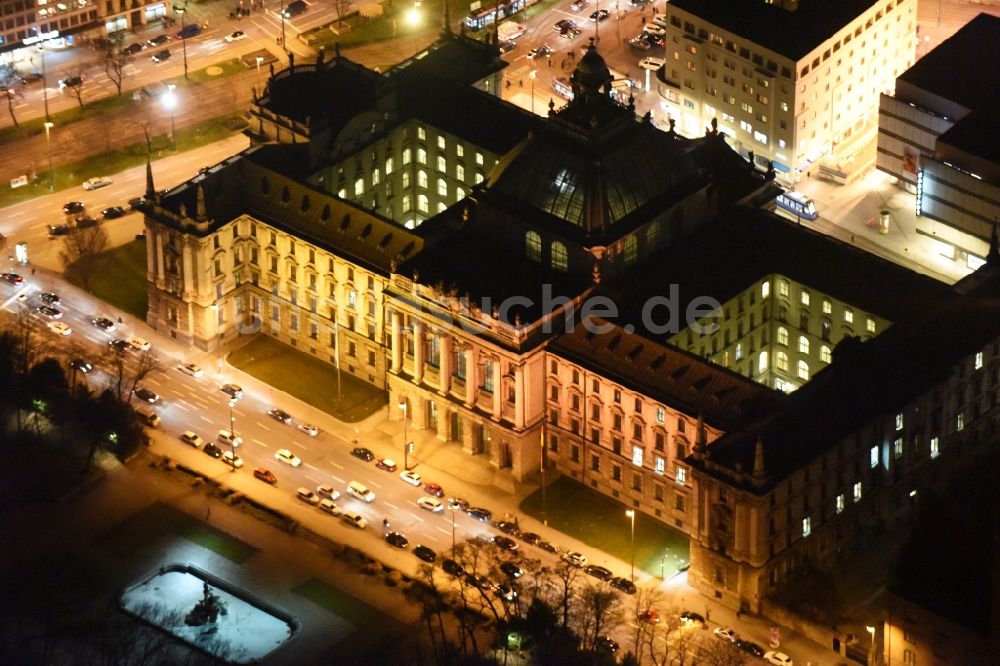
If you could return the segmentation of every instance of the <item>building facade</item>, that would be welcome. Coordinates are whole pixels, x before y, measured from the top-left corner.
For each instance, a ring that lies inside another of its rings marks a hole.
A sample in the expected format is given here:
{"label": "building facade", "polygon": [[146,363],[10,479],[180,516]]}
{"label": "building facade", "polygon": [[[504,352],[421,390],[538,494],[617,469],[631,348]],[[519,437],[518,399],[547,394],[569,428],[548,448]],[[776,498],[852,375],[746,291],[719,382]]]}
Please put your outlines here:
{"label": "building facade", "polygon": [[677,120],[678,130],[688,136],[699,136],[714,118],[742,155],[753,153],[757,165],[764,169],[771,160],[781,179],[793,183],[820,161],[829,175],[841,178],[862,168],[852,158],[876,134],[879,94],[893,89],[895,77],[913,62],[915,50],[916,0],[854,0],[833,5],[822,0],[789,0],[785,2],[681,0],[667,4],[666,66],[658,73],[658,89],[666,111]]}

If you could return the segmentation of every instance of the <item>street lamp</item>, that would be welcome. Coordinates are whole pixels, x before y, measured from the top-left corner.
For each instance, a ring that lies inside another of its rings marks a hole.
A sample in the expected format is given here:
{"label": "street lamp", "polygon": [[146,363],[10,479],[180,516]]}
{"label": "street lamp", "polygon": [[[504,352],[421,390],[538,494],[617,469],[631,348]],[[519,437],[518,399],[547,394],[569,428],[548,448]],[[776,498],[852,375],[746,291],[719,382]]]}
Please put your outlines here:
{"label": "street lamp", "polygon": [[407,429],[408,404],[404,399],[398,403],[398,407],[402,410],[404,427],[404,470],[408,470],[408,457],[411,447],[409,440],[408,442]]}
{"label": "street lamp", "polygon": [[230,417],[230,440],[231,452],[233,457],[232,462],[232,469],[236,470],[235,461],[236,456],[235,451],[235,441],[236,437],[235,424],[235,418],[234,407],[237,402],[235,398],[232,398],[228,401]]}
{"label": "street lamp", "polygon": [[177,98],[174,92],[175,84],[169,84],[168,89],[162,96],[162,104],[170,112],[171,128],[171,141],[173,150],[177,149],[175,130],[175,116],[174,112],[177,105]]}
{"label": "street lamp", "polygon": [[55,124],[47,120],[44,125],[46,136],[46,144],[48,161],[49,181],[49,190],[50,192],[54,191],[54,176],[52,164],[52,157],[50,139],[50,132],[54,125]]}
{"label": "street lamp", "polygon": [[635,511],[630,509],[625,512],[626,516],[630,518],[631,522],[631,573],[630,580],[634,582],[634,538],[635,516]]}
{"label": "street lamp", "polygon": [[456,547],[456,526],[455,513],[458,507],[452,504],[449,504],[449,509],[451,513],[452,523],[452,556],[454,559]]}
{"label": "street lamp", "polygon": [[532,69],[529,74],[530,83],[531,101],[531,112],[534,116],[535,111],[534,108],[535,97],[534,92],[534,87],[535,81],[537,74],[537,70]]}
{"label": "street lamp", "polygon": [[187,36],[185,32],[185,19],[187,2],[182,6],[174,5],[172,6],[173,10],[181,15],[181,36],[183,57],[184,73],[185,79],[188,79],[188,66],[186,52],[186,42]]}
{"label": "street lamp", "polygon": [[262,96],[263,92],[261,78],[261,73],[260,68],[263,60],[263,56],[257,56],[256,59],[257,74],[258,88],[258,97]]}
{"label": "street lamp", "polygon": [[867,625],[866,629],[870,635],[870,643],[868,663],[871,664],[875,663],[874,657],[875,655],[875,633],[876,627],[871,625]]}
{"label": "street lamp", "polygon": [[281,0],[280,12],[281,22],[281,42],[280,44],[284,50],[287,50],[285,46],[285,11],[284,0]]}

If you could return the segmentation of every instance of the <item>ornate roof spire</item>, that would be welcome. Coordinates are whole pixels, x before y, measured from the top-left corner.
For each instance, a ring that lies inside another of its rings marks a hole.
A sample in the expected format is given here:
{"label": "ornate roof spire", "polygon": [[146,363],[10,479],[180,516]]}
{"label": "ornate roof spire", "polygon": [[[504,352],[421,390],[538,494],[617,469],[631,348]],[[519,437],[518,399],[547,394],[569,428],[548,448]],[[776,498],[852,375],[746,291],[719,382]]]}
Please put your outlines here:
{"label": "ornate roof spire", "polygon": [[147,199],[154,199],[156,195],[156,190],[154,184],[152,168],[149,154],[147,154],[146,167],[146,188],[145,195]]}
{"label": "ornate roof spire", "polygon": [[761,435],[758,433],[755,449],[752,477],[754,484],[759,485],[763,482],[766,476],[764,457],[764,444]]}
{"label": "ornate roof spire", "polygon": [[198,183],[196,194],[196,220],[203,221],[207,218],[206,211],[205,200],[204,181]]}

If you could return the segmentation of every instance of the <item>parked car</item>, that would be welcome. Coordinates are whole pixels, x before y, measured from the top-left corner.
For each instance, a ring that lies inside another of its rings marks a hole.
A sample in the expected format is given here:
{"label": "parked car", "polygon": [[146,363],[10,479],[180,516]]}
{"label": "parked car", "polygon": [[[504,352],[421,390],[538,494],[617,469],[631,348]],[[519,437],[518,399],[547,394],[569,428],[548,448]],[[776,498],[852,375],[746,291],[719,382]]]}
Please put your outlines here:
{"label": "parked car", "polygon": [[787,654],[774,650],[765,652],[763,658],[765,662],[778,666],[793,666],[793,661]]}
{"label": "parked car", "polygon": [[376,463],[376,467],[385,471],[390,472],[394,472],[397,470],[397,466],[393,460],[388,458],[379,458]]}
{"label": "parked car", "polygon": [[757,644],[750,641],[738,638],[735,643],[738,648],[751,655],[760,658],[764,656],[765,652],[764,648]]}
{"label": "parked car", "polygon": [[184,25],[176,34],[177,39],[187,39],[196,36],[201,33],[202,29],[201,25],[192,23]]}
{"label": "parked car", "polygon": [[191,363],[185,364],[180,364],[176,367],[183,373],[197,378],[203,376],[203,372],[201,368],[195,364]]}
{"label": "parked car", "polygon": [[540,58],[546,58],[552,54],[552,49],[547,45],[541,45],[530,50],[527,54],[527,58],[532,60]]}
{"label": "parked car", "polygon": [[605,9],[600,9],[593,12],[589,17],[590,22],[598,22],[606,20],[610,15],[609,10]]}
{"label": "parked car", "polygon": [[705,625],[705,618],[701,615],[695,612],[685,610],[680,613],[679,617],[682,622],[690,624],[698,624]]}
{"label": "parked car", "polygon": [[242,468],[244,464],[243,460],[236,454],[232,451],[225,451],[222,456],[222,461],[229,465],[235,469]]}
{"label": "parked car", "polygon": [[486,523],[490,521],[492,517],[492,513],[487,509],[479,507],[474,507],[467,510],[468,515],[478,521]]}
{"label": "parked car", "polygon": [[521,540],[530,545],[535,545],[543,540],[541,536],[535,533],[527,532],[529,533],[522,533],[520,536]]}
{"label": "parked car", "polygon": [[112,185],[112,180],[105,177],[93,177],[83,182],[83,189],[89,191]]}
{"label": "parked car", "polygon": [[418,487],[421,485],[421,475],[417,472],[411,470],[407,470],[399,473],[400,479],[409,484]]}
{"label": "parked car", "polygon": [[90,228],[95,226],[99,223],[95,218],[88,216],[84,216],[80,217],[77,217],[73,224],[78,229],[85,229]]}
{"label": "parked car", "polygon": [[369,449],[362,447],[356,447],[351,450],[351,455],[364,461],[369,462],[374,459],[374,455]]}
{"label": "parked car", "polygon": [[85,211],[85,204],[79,201],[70,201],[63,206],[63,212],[68,215],[76,214]]}
{"label": "parked car", "polygon": [[114,331],[116,327],[114,322],[110,319],[105,317],[99,317],[92,320],[93,325],[101,330],[106,332],[110,332]]}
{"label": "parked car", "polygon": [[713,633],[716,637],[727,641],[734,644],[738,639],[738,636],[734,630],[730,628],[721,626],[715,628]]}
{"label": "parked car", "polygon": [[641,33],[628,39],[627,44],[632,48],[643,51],[651,50],[652,46],[646,35]]}
{"label": "parked car", "polygon": [[166,34],[162,34],[148,40],[147,45],[156,47],[165,43],[169,40],[169,36]]}
{"label": "parked car", "polygon": [[143,387],[141,387],[134,390],[134,394],[136,398],[150,404],[155,404],[160,400],[160,396],[154,392]]}
{"label": "parked car", "polygon": [[212,442],[208,442],[202,447],[202,451],[206,454],[214,458],[221,458],[222,453],[221,449]]}
{"label": "parked car", "polygon": [[169,49],[164,49],[159,51],[152,56],[152,61],[155,63],[159,63],[163,62],[167,60],[171,57],[171,53]]}
{"label": "parked car", "polygon": [[448,505],[450,509],[458,509],[466,512],[469,510],[470,506],[469,502],[462,498],[454,497],[448,498]]}
{"label": "parked car", "polygon": [[502,583],[495,586],[495,592],[497,596],[509,602],[514,601],[518,595],[517,591],[513,587],[513,586],[507,583]]}
{"label": "parked car", "polygon": [[493,544],[499,548],[510,552],[514,552],[518,550],[519,546],[514,540],[502,535],[497,535],[492,538]]}
{"label": "parked car", "polygon": [[499,531],[516,537],[520,535],[520,529],[514,522],[506,521],[496,521],[494,524]]}
{"label": "parked car", "polygon": [[442,512],[444,508],[442,503],[438,500],[432,497],[421,496],[417,501],[418,506],[426,510],[437,513],[438,512]]}
{"label": "parked car", "polygon": [[78,75],[71,75],[58,80],[58,85],[60,89],[64,89],[68,87],[74,88],[82,86],[83,82],[82,77]]}
{"label": "parked car", "polygon": [[102,216],[106,219],[115,219],[123,217],[126,213],[125,208],[118,206],[113,206],[102,210]]}
{"label": "parked car", "polygon": [[575,12],[581,11],[585,7],[589,4],[589,0],[576,0],[570,5],[570,9]]}
{"label": "parked car", "polygon": [[499,567],[500,571],[513,579],[519,578],[523,575],[524,571],[514,563],[509,561],[502,562]]}
{"label": "parked car", "polygon": [[447,573],[453,576],[461,576],[465,574],[464,568],[454,560],[449,558],[444,560],[442,564],[442,569]]}
{"label": "parked car", "polygon": [[74,369],[84,373],[89,373],[93,368],[92,364],[83,359],[78,358],[74,358],[69,362],[69,366]]}
{"label": "parked car", "polygon": [[297,427],[298,430],[306,434],[311,437],[314,437],[318,435],[319,429],[315,425],[304,423],[300,423]]}
{"label": "parked car", "polygon": [[429,482],[424,485],[423,490],[428,494],[440,498],[444,496],[443,490],[439,483]]}
{"label": "parked car", "polygon": [[637,590],[636,586],[633,581],[622,577],[615,577],[610,582],[611,586],[627,594],[632,595],[636,594]]}
{"label": "parked car", "polygon": [[292,421],[291,415],[281,409],[275,408],[271,408],[267,413],[271,418],[286,425],[291,425]]}
{"label": "parked car", "polygon": [[555,32],[560,33],[568,28],[576,26],[575,22],[571,19],[566,18],[558,20],[554,25]]}
{"label": "parked car", "polygon": [[45,305],[34,307],[34,312],[39,315],[49,319],[57,320],[63,318],[63,312],[55,308]]}
{"label": "parked car", "polygon": [[435,551],[428,547],[423,545],[418,545],[414,547],[413,551],[416,556],[423,561],[429,563],[435,563],[437,555]]}
{"label": "parked car", "polygon": [[121,52],[124,55],[130,56],[138,54],[146,48],[146,46],[138,41],[123,48]]}
{"label": "parked car", "polygon": [[23,277],[15,273],[3,273],[0,277],[2,280],[13,286],[17,286],[23,283]]}
{"label": "parked car", "polygon": [[613,573],[608,569],[602,566],[590,564],[584,567],[584,572],[593,577],[603,581],[608,581],[613,577]]}
{"label": "parked car", "polygon": [[180,436],[180,440],[195,448],[200,448],[204,443],[201,437],[192,431],[184,431]]}
{"label": "parked car", "polygon": [[58,225],[48,225],[48,236],[61,236],[70,234],[72,230],[70,226],[66,224],[62,224]]}
{"label": "parked car", "polygon": [[657,611],[652,609],[645,609],[647,610],[640,611],[637,616],[637,620],[642,623],[655,625],[660,623],[661,619]]}
{"label": "parked car", "polygon": [[222,391],[234,399],[241,399],[244,395],[244,391],[239,385],[231,384],[226,384],[221,387],[221,391]]}
{"label": "parked car", "polygon": [[48,328],[57,335],[63,336],[70,335],[72,331],[70,327],[65,323],[56,321],[52,321],[47,324]]}
{"label": "parked car", "polygon": [[243,441],[241,436],[237,433],[235,433],[227,429],[218,430],[217,439],[221,444],[235,448],[240,446]]}
{"label": "parked car", "polygon": [[541,549],[552,554],[559,554],[559,548],[553,544],[547,541],[543,540],[537,543],[536,546]]}
{"label": "parked car", "polygon": [[328,484],[322,484],[317,486],[316,491],[320,496],[328,499],[335,500],[340,498],[340,492]]}
{"label": "parked car", "polygon": [[148,351],[151,347],[150,343],[146,340],[140,337],[134,336],[130,336],[127,340],[128,344],[136,351]]}
{"label": "parked car", "polygon": [[57,305],[61,303],[61,298],[57,294],[50,292],[44,292],[37,295],[39,300],[49,305]]}
{"label": "parked car", "polygon": [[619,644],[608,636],[602,636],[597,639],[596,644],[597,649],[614,655],[620,648]]}
{"label": "parked car", "polygon": [[565,554],[561,557],[563,561],[572,566],[580,568],[586,566],[588,560],[586,556],[578,552],[570,552]]}
{"label": "parked car", "polygon": [[368,523],[366,519],[358,513],[353,511],[344,511],[341,515],[341,520],[350,525],[359,529],[363,529],[367,527]]}
{"label": "parked car", "polygon": [[275,460],[289,465],[294,468],[301,466],[301,459],[296,455],[287,449],[280,449],[274,453]]}
{"label": "parked car", "polygon": [[402,533],[391,531],[386,534],[385,538],[386,542],[395,547],[400,548],[406,548],[408,545],[408,540]]}
{"label": "parked car", "polygon": [[341,514],[341,510],[333,500],[328,498],[325,498],[320,501],[319,506],[321,510],[334,516],[338,516]]}
{"label": "parked car", "polygon": [[347,486],[347,492],[352,496],[367,503],[374,501],[375,497],[374,493],[361,483],[354,481],[350,481]]}
{"label": "parked car", "polygon": [[269,470],[263,467],[256,467],[253,473],[254,477],[271,485],[276,485],[277,479],[275,475]]}
{"label": "parked car", "polygon": [[126,340],[118,339],[113,339],[108,342],[109,347],[113,348],[117,353],[121,354],[132,351],[132,348]]}
{"label": "parked car", "polygon": [[319,496],[307,488],[303,487],[299,487],[296,491],[296,497],[302,501],[314,506],[319,504],[320,500]]}

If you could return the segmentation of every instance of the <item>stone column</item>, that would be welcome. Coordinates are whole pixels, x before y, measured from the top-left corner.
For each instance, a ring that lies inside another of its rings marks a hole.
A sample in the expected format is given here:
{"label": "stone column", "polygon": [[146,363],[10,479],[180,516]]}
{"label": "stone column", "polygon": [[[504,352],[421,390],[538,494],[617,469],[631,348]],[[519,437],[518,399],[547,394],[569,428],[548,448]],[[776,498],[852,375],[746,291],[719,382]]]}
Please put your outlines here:
{"label": "stone column", "polygon": [[523,428],[525,421],[525,406],[524,383],[524,367],[518,364],[514,369],[515,395],[515,428]]}
{"label": "stone column", "polygon": [[478,370],[475,349],[474,345],[468,344],[463,351],[466,361],[466,388],[465,403],[466,407],[471,408],[475,405],[478,379]]}
{"label": "stone column", "polygon": [[394,310],[391,314],[391,342],[392,346],[391,367],[392,374],[399,374],[402,369],[403,348],[404,342],[401,328],[402,314]]}
{"label": "stone column", "polygon": [[502,405],[501,364],[499,356],[493,356],[491,360],[493,365],[492,369],[493,379],[493,406],[492,419],[499,420],[502,413]]}
{"label": "stone column", "polygon": [[415,320],[413,326],[414,350],[414,364],[412,376],[414,384],[418,385],[422,382],[425,358],[424,343],[424,324]]}
{"label": "stone column", "polygon": [[451,336],[446,334],[441,336],[440,351],[439,378],[439,386],[438,390],[439,394],[446,396],[449,394],[451,386],[453,367],[452,350],[453,352],[453,340]]}

